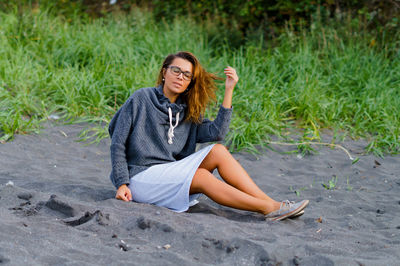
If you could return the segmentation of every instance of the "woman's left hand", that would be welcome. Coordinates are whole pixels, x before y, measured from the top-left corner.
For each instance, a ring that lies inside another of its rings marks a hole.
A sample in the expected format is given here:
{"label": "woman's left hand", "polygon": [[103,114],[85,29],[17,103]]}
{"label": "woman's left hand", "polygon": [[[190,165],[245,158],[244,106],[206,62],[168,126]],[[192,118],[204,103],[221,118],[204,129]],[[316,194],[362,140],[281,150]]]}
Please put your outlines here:
{"label": "woman's left hand", "polygon": [[233,90],[239,79],[238,75],[237,74],[235,69],[229,66],[224,69],[224,73],[225,73],[227,77],[226,78],[225,86],[226,90]]}

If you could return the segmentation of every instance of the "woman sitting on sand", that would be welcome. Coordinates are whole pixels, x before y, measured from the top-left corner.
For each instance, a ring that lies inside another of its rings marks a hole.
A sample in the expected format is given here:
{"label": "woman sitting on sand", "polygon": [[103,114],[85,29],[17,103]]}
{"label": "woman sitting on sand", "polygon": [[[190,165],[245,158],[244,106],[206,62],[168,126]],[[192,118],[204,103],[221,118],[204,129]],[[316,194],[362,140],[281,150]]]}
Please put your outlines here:
{"label": "woman sitting on sand", "polygon": [[[215,97],[216,87],[214,83],[216,76],[204,70],[196,57],[188,52],[180,52],[167,56],[160,70],[157,87],[143,88],[135,91],[117,112],[110,123],[112,173],[109,177],[117,189],[116,198],[121,200],[148,203],[166,207],[177,212],[186,211],[201,194],[205,194],[217,203],[234,208],[262,213],[269,219],[278,220],[301,215],[308,203],[308,199],[297,203],[287,201],[279,202],[270,198],[258,187],[225,147],[220,144],[213,144],[195,152],[196,144],[222,140],[227,133],[232,113],[232,96],[238,77],[234,68],[230,67],[225,68],[225,97],[214,122],[203,118],[207,103]],[[216,168],[225,182],[215,177],[212,173]]]}

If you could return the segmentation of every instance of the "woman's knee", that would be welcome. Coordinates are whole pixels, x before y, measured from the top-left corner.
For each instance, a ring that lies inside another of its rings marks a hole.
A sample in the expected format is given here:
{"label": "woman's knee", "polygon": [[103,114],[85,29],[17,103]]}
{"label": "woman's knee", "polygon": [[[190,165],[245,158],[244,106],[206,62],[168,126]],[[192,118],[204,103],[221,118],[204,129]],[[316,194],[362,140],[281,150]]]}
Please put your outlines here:
{"label": "woman's knee", "polygon": [[211,150],[211,154],[212,153],[215,155],[224,155],[229,152],[225,146],[221,144],[217,143],[218,144],[215,144]]}
{"label": "woman's knee", "polygon": [[200,168],[208,169],[207,170],[212,173],[220,164],[222,160],[226,159],[226,155],[230,153],[229,152],[223,145],[219,144],[215,144],[210,151],[201,164]]}

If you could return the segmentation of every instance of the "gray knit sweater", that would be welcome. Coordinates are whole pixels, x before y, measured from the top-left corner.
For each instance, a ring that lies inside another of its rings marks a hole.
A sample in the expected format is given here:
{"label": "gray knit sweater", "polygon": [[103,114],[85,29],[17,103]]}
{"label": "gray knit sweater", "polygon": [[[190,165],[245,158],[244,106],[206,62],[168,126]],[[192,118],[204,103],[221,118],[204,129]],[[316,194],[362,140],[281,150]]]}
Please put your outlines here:
{"label": "gray knit sweater", "polygon": [[[111,138],[111,157],[112,169],[110,178],[115,187],[118,188],[123,184],[129,184],[129,178],[154,165],[171,162],[182,159],[195,152],[196,143],[201,143],[222,140],[228,131],[232,110],[221,106],[216,119],[212,121],[205,119],[199,125],[185,120],[186,105],[179,97],[175,103],[170,103],[169,99],[164,96],[161,85],[157,87],[143,88],[135,91],[117,112],[111,121],[109,127],[109,131]],[[177,114],[179,113],[178,125],[173,129],[173,137],[167,133],[171,129],[170,118],[168,109],[172,110],[172,125],[175,126]],[[172,144],[168,143],[169,138]]]}

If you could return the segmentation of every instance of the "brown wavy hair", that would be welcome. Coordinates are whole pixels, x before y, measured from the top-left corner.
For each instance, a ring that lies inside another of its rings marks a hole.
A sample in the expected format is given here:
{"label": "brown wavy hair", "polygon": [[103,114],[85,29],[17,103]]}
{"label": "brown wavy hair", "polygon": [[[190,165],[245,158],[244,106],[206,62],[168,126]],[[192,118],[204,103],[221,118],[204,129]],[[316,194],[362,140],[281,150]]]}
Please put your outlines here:
{"label": "brown wavy hair", "polygon": [[169,67],[175,58],[179,57],[188,61],[193,65],[193,77],[185,92],[183,92],[180,96],[187,105],[186,120],[196,123],[200,123],[202,118],[203,117],[208,103],[216,100],[216,95],[215,93],[217,88],[214,81],[222,79],[215,75],[206,71],[201,65],[198,59],[190,52],[181,51],[175,54],[171,54],[166,57],[163,63],[158,76],[157,85],[164,85],[163,78],[163,71]]}

